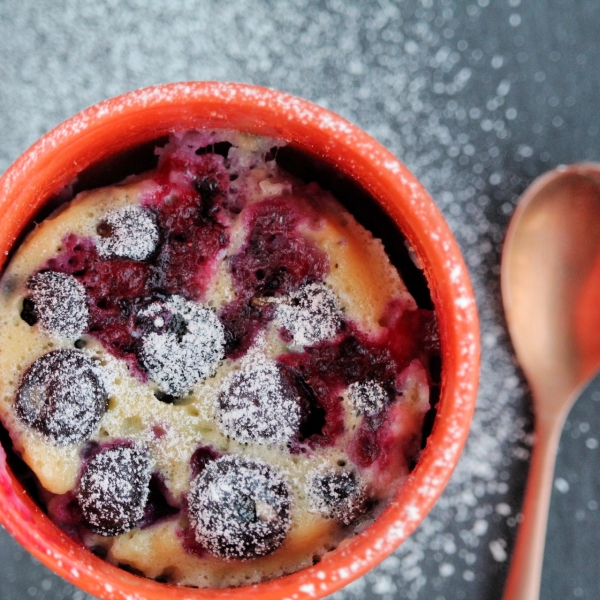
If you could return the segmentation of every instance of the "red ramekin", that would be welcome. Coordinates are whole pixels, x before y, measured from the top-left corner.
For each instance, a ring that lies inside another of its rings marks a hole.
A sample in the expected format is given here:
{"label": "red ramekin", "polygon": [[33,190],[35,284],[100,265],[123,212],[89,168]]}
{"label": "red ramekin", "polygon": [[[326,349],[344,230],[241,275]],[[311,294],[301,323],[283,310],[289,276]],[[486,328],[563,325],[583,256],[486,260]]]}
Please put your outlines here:
{"label": "red ramekin", "polygon": [[295,147],[321,159],[356,182],[373,196],[405,235],[421,261],[432,294],[439,325],[443,364],[441,396],[433,430],[416,468],[382,515],[368,529],[344,542],[314,566],[274,580],[241,588],[195,589],[173,586],[132,575],[99,559],[59,530],[27,494],[7,465],[5,452],[0,446],[0,518],[6,529],[42,563],[84,590],[103,599],[138,600],[260,599],[267,600],[320,598],[335,591],[360,576],[381,561],[412,533],[437,500],[449,479],[465,443],[475,404],[479,367],[479,333],[476,307],[468,275],[455,240],[438,209],[420,184],[395,157],[371,137],[337,115],[304,100],[269,89],[239,84],[211,82],[190,82],[151,87],[114,98],[87,109],[55,128],[26,151],[0,178],[0,269],[19,236],[42,205],[92,164],[176,130],[211,128],[232,129],[285,140]]}

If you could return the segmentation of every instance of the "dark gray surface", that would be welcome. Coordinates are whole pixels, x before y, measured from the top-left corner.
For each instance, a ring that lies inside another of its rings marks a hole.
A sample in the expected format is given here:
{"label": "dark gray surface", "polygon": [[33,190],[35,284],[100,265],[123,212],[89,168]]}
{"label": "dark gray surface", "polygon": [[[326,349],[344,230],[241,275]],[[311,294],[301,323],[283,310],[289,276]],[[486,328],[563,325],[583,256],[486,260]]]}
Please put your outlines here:
{"label": "dark gray surface", "polygon": [[[420,177],[447,218],[463,250],[473,278],[482,322],[483,364],[478,406],[467,448],[447,491],[418,531],[381,567],[338,594],[337,598],[401,598],[431,600],[500,600],[526,477],[530,439],[529,398],[506,337],[499,295],[499,255],[504,232],[517,198],[535,176],[561,163],[600,159],[600,50],[599,46],[600,16],[596,0],[501,0],[311,1],[163,2],[51,2],[47,0],[4,0],[0,5],[0,170],[4,170],[25,148],[53,126],[84,107],[118,93],[151,84],[188,79],[236,80],[271,86],[313,100],[345,116],[375,136]],[[581,397],[568,420],[558,459],[542,585],[542,599],[599,598],[598,557],[600,478],[598,471],[600,428],[600,381]],[[86,596],[31,560],[5,532],[0,536],[0,598],[82,599]]]}

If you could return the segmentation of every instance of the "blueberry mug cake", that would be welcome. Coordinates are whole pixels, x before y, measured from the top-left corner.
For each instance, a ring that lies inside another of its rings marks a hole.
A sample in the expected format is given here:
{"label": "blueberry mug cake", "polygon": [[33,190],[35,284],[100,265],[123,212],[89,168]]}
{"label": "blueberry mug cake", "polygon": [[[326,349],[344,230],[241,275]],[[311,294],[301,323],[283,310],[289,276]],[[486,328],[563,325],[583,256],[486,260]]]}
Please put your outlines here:
{"label": "blueberry mug cake", "polygon": [[432,381],[428,366],[439,351],[433,312],[418,307],[381,246],[334,198],[315,183],[305,183],[283,171],[275,157],[281,142],[223,130],[177,133],[158,150],[157,168],[116,185],[82,192],[39,224],[18,248],[2,278],[0,300],[0,415],[16,451],[35,475],[41,505],[55,523],[75,539],[112,564],[166,583],[203,587],[237,586],[271,579],[309,566],[374,520],[403,485],[420,452]]}

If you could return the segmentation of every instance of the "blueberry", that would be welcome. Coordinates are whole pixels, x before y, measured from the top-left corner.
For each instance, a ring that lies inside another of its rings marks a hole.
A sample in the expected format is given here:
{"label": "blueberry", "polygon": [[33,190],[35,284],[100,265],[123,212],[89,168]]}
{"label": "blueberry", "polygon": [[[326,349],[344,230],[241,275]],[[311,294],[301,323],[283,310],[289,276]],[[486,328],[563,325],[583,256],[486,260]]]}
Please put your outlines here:
{"label": "blueberry", "polygon": [[217,420],[222,431],[228,436],[242,443],[273,444],[285,444],[298,433],[301,417],[299,401],[292,388],[282,376],[279,366],[275,362],[262,359],[227,377],[219,393]]}
{"label": "blueberry", "polygon": [[86,328],[88,323],[88,313],[85,290],[74,276],[54,271],[45,271],[32,276],[27,283],[29,295],[23,302],[22,318],[30,325],[38,323],[42,330],[48,333],[72,339],[77,339]]}
{"label": "blueberry", "polygon": [[31,299],[27,297],[23,299],[22,309],[20,315],[23,320],[29,325],[31,326],[35,325],[38,321],[38,317],[36,309],[35,304]]}
{"label": "blueberry", "polygon": [[330,288],[322,283],[311,283],[291,294],[282,302],[278,304],[275,317],[276,322],[291,336],[294,344],[301,346],[311,346],[336,336],[342,324],[341,315],[341,309],[338,298]]}
{"label": "blueberry", "polygon": [[216,557],[227,559],[249,559],[270,554],[282,545],[290,526],[290,503],[288,486],[280,475],[271,467],[262,461],[228,455],[209,463],[191,483],[188,501],[190,519],[196,540]]}
{"label": "blueberry", "polygon": [[159,233],[155,217],[149,212],[136,205],[132,205],[110,211],[97,227],[98,236],[95,240],[96,247],[101,258],[125,258],[138,261],[146,260],[154,254],[159,242]]}
{"label": "blueberry", "polygon": [[122,446],[114,446],[103,450],[93,456],[85,466],[78,488],[76,496],[85,524],[94,532],[104,536],[115,536],[133,529],[143,519],[150,488],[151,466],[147,452],[136,447]]}
{"label": "blueberry", "polygon": [[49,352],[38,359],[27,369],[21,378],[15,402],[16,415],[25,423],[57,444],[79,443],[89,438],[94,432],[107,407],[108,397],[97,366],[86,354],[76,350],[61,349]]}
{"label": "blueberry", "polygon": [[225,335],[223,326],[213,311],[174,294],[164,301],[153,302],[138,312],[137,321],[140,328],[140,345],[138,349],[138,357],[142,365],[163,393],[175,397],[179,396],[207,376],[211,375],[224,354]]}
{"label": "blueberry", "polygon": [[389,397],[387,392],[383,386],[378,382],[374,380],[367,380],[351,384],[348,388],[348,396],[351,402],[354,412],[358,415],[364,414],[369,417],[375,416],[382,411],[385,406],[389,403]]}
{"label": "blueberry", "polygon": [[345,525],[349,525],[354,522],[365,512],[367,504],[365,492],[354,471],[334,468],[315,473],[309,482],[309,494],[312,504],[323,516],[335,519]]}

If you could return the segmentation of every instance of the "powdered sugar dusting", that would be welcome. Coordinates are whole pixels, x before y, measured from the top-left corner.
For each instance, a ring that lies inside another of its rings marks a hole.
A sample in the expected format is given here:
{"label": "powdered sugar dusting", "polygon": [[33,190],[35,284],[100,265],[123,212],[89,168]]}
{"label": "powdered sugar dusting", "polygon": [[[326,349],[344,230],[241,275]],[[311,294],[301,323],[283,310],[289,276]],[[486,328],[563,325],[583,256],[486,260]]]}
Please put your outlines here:
{"label": "powdered sugar dusting", "polygon": [[190,518],[198,541],[206,546],[214,555],[225,558],[246,559],[269,554],[281,545],[290,526],[290,507],[288,487],[281,475],[262,461],[231,456],[226,456],[209,464],[206,468],[191,484],[189,499]]}
{"label": "powdered sugar dusting", "polygon": [[[29,299],[33,302],[33,307],[24,307],[23,313],[27,310],[37,318],[42,329],[51,335],[75,339],[81,335],[87,326],[88,316],[85,289],[72,275],[51,271],[47,271],[33,275],[26,284],[30,293]],[[27,320],[26,315],[22,317]]]}
{"label": "powdered sugar dusting", "polygon": [[287,444],[297,432],[300,422],[300,408],[293,392],[286,384],[276,363],[255,352],[250,354],[251,360],[246,360],[244,368],[229,375],[224,382],[219,394],[219,406],[217,414],[218,423],[224,434],[243,443],[273,444],[278,445]]}
{"label": "powdered sugar dusting", "polygon": [[147,318],[158,331],[150,331],[142,338],[141,359],[151,377],[166,394],[179,395],[186,391],[200,380],[212,373],[224,354],[225,335],[223,327],[214,311],[175,295],[164,302],[155,302],[138,313],[140,318]]}
{"label": "powdered sugar dusting", "polygon": [[100,256],[104,258],[118,257],[141,261],[150,257],[156,249],[159,239],[158,227],[152,215],[147,211],[137,206],[128,206],[120,209],[109,211],[98,227],[98,235],[95,240],[96,247]]}
{"label": "powdered sugar dusting", "polygon": [[85,353],[74,350],[55,350],[44,355],[35,361],[22,376],[15,401],[15,409],[18,417],[25,423],[51,440],[55,444],[68,444],[82,442],[93,434],[106,408],[107,395],[100,369]]}
{"label": "powdered sugar dusting", "polygon": [[382,410],[388,400],[388,396],[382,385],[376,381],[371,380],[361,382],[357,382],[350,385],[348,389],[348,396],[356,413],[360,415],[364,413],[368,416],[373,416]]}
{"label": "powdered sugar dusting", "polygon": [[341,307],[335,294],[327,285],[320,283],[312,283],[295,292],[277,304],[275,319],[279,325],[287,330],[292,336],[294,344],[300,346],[310,346],[335,336],[341,324]]}
{"label": "powdered sugar dusting", "polygon": [[89,461],[81,478],[77,495],[77,500],[82,512],[84,520],[93,531],[104,536],[113,536],[131,530],[142,519],[149,492],[151,465],[147,455],[143,450],[132,447],[117,446],[101,451]]}
{"label": "powdered sugar dusting", "polygon": [[363,485],[354,472],[345,468],[335,469],[320,468],[313,471],[308,477],[308,489],[310,500],[316,511],[329,518],[334,518],[345,525],[349,525],[359,518],[364,511],[366,498]]}

